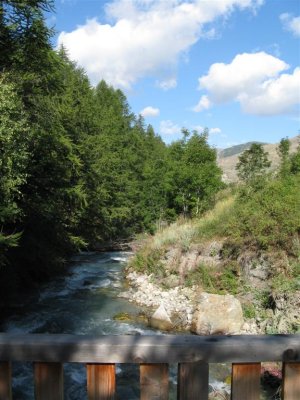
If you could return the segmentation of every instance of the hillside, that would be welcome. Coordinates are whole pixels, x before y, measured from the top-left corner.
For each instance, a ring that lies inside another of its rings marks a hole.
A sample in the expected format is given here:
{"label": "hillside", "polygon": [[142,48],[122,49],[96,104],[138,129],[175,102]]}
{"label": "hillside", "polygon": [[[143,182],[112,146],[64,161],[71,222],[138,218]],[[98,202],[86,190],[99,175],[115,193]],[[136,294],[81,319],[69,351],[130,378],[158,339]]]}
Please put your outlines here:
{"label": "hillside", "polygon": [[234,155],[239,154],[248,149],[252,146],[251,145],[255,143],[260,144],[266,145],[268,143],[264,143],[255,141],[250,141],[252,142],[249,142],[233,146],[220,150],[219,155],[220,158],[224,158],[229,157]]}
{"label": "hillside", "polygon": [[[234,146],[230,148],[221,151],[218,156],[218,165],[222,168],[223,172],[223,180],[226,182],[233,182],[237,180],[237,176],[236,172],[235,167],[238,161],[239,155],[245,150],[250,147],[253,142],[249,142],[242,145]],[[272,163],[272,169],[276,168],[279,163],[279,157],[277,151],[278,143],[274,144],[266,144],[262,147],[269,153],[269,158]],[[296,151],[296,149],[300,142],[300,137],[299,135],[289,140],[291,141],[291,153]]]}

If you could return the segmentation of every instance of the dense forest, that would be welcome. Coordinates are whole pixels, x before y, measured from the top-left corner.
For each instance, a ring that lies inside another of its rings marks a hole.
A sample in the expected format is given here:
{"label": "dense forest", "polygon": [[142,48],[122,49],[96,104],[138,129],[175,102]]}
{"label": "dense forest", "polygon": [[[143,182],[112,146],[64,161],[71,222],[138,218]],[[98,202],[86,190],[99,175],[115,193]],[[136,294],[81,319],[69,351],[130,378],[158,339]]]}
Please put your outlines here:
{"label": "dense forest", "polygon": [[36,284],[60,271],[72,253],[81,249],[92,249],[101,243],[128,238],[139,232],[146,231],[152,232],[157,224],[163,221],[172,221],[179,215],[200,215],[212,205],[217,191],[222,187],[221,172],[216,163],[216,151],[207,144],[207,132],[200,133],[183,130],[182,139],[167,146],[150,126],[146,126],[142,117],[133,114],[123,92],[101,81],[96,87],[92,87],[84,71],[69,59],[65,49],[53,50],[51,43],[52,31],[45,23],[45,13],[53,9],[51,0],[0,0],[0,230],[0,288],[2,300],[7,299],[8,294]]}

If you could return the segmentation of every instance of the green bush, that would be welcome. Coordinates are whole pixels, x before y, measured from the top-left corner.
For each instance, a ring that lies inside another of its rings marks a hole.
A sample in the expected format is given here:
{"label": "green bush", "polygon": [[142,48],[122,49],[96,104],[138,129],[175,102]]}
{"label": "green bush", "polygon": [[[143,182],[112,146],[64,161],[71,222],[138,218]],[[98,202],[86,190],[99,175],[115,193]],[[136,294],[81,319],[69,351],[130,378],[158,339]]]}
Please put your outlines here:
{"label": "green bush", "polygon": [[268,183],[259,190],[251,192],[247,194],[244,192],[237,198],[232,218],[228,225],[230,235],[236,240],[254,244],[261,248],[266,249],[270,247],[278,247],[288,250],[295,237],[300,231],[300,209],[299,205],[300,193],[300,175],[283,179],[274,180]]}

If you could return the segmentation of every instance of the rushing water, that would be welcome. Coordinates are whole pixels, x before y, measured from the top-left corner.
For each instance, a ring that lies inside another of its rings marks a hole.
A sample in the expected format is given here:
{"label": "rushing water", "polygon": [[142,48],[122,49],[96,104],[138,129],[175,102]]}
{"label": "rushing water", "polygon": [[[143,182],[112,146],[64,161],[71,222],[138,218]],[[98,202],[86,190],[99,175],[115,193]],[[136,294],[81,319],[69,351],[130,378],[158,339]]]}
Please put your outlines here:
{"label": "rushing water", "polygon": [[[141,310],[136,306],[118,297],[119,293],[124,289],[123,267],[128,254],[123,252],[114,252],[110,253],[86,253],[76,256],[72,261],[68,276],[60,277],[41,287],[38,297],[35,295],[26,300],[26,306],[20,307],[19,312],[7,319],[1,326],[2,331],[12,333],[67,333],[80,335],[91,334],[99,335],[108,334],[155,334],[159,333],[139,323],[126,323],[117,321],[112,317],[121,312],[126,312],[130,314],[138,314]],[[81,400],[86,398],[85,366],[74,364],[67,364],[65,368],[65,399],[70,400]],[[32,367],[31,363],[14,363],[13,368],[13,375],[14,379],[13,388],[15,400],[29,400],[34,399]],[[123,377],[125,373],[138,380],[137,368],[132,367],[126,369],[117,367],[117,380],[119,384],[121,393],[119,397],[123,399],[133,400],[138,398],[138,385],[125,385]]]}
{"label": "rushing water", "polygon": [[[19,308],[19,312],[4,321],[1,327],[1,331],[12,333],[65,333],[81,335],[90,334],[96,335],[111,334],[163,334],[140,323],[132,321],[127,323],[115,320],[114,316],[121,312],[138,315],[142,309],[118,296],[124,288],[124,280],[123,269],[129,254],[125,252],[111,252],[109,253],[84,253],[74,257],[67,276],[62,276],[41,287],[39,293],[25,299],[25,304]],[[65,400],[81,400],[86,399],[86,373],[84,365],[74,364],[65,364],[64,372],[65,388]],[[14,400],[34,400],[32,363],[13,363],[13,390]],[[131,365],[125,367],[117,365],[117,398],[124,400],[139,400],[139,378],[137,366]],[[216,388],[222,388],[224,379],[230,372],[226,365],[210,366],[210,382]],[[176,367],[172,366],[170,372],[170,400],[176,399]]]}

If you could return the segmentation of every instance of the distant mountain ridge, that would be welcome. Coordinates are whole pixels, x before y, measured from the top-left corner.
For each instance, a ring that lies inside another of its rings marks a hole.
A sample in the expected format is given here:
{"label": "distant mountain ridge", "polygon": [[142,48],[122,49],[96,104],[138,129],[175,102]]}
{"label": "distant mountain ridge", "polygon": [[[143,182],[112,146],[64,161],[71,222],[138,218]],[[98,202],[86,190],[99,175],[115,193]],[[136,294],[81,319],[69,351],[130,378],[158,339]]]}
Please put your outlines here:
{"label": "distant mountain ridge", "polygon": [[[247,142],[247,143],[231,147],[227,149],[221,150],[218,154],[218,164],[223,171],[223,178],[224,182],[233,182],[238,180],[237,175],[235,167],[238,161],[239,155],[248,148],[250,148],[252,143],[260,143],[258,142]],[[267,151],[269,155],[269,158],[272,163],[271,168],[274,169],[279,165],[279,158],[277,150],[279,143],[273,144],[264,144],[262,143],[265,151]],[[297,148],[300,143],[300,134],[294,137],[289,139],[291,145],[290,148],[290,153],[295,152]]]}
{"label": "distant mountain ridge", "polygon": [[255,141],[250,141],[252,142],[249,142],[232,146],[228,148],[219,151],[219,157],[223,158],[235,155],[241,153],[246,150],[250,148],[252,144],[259,144],[266,145],[267,143]]}

